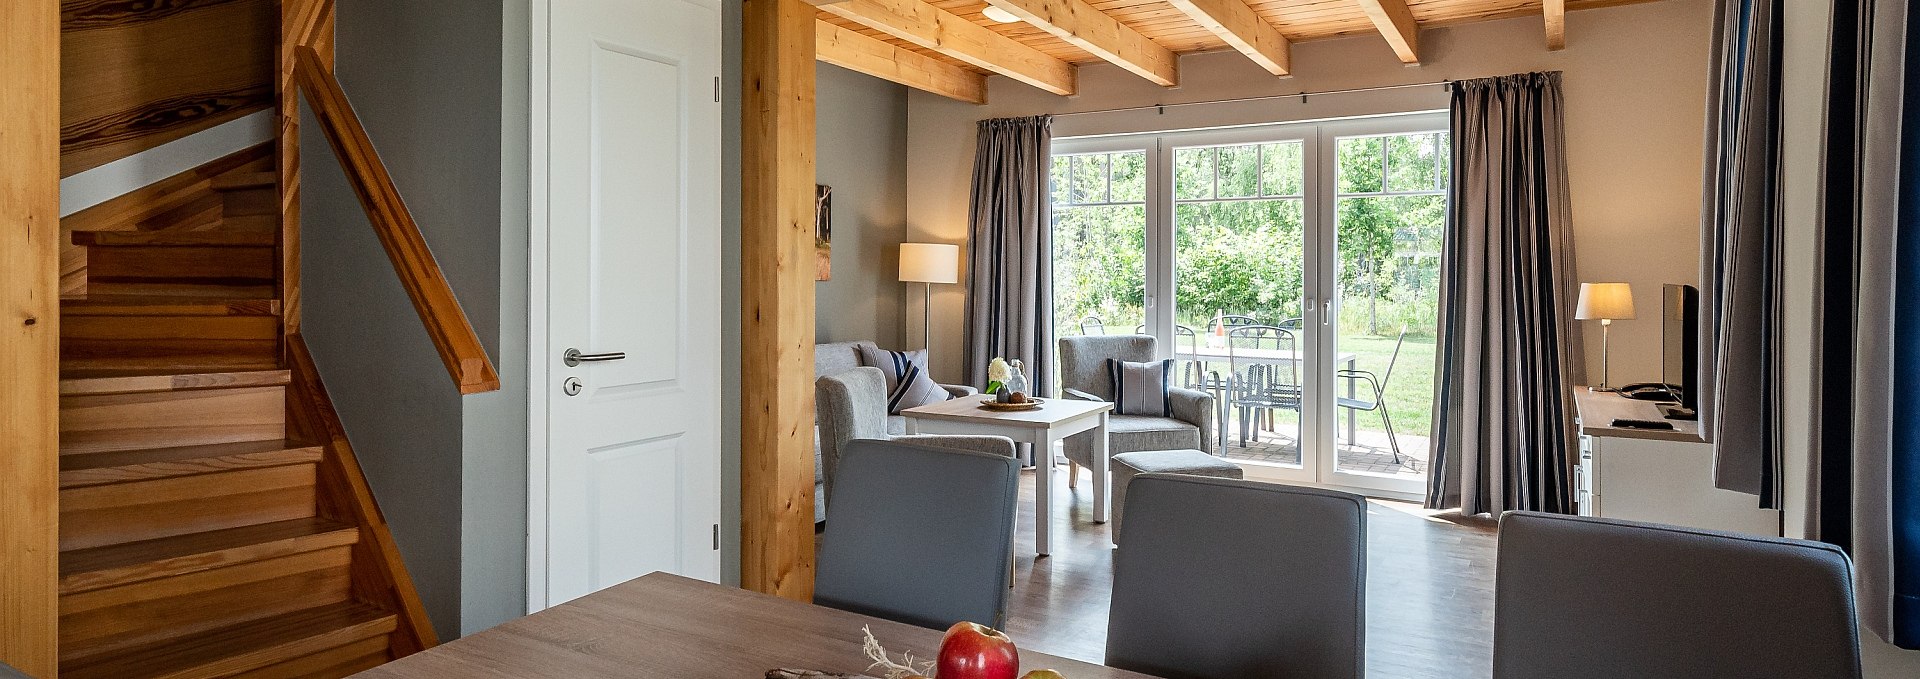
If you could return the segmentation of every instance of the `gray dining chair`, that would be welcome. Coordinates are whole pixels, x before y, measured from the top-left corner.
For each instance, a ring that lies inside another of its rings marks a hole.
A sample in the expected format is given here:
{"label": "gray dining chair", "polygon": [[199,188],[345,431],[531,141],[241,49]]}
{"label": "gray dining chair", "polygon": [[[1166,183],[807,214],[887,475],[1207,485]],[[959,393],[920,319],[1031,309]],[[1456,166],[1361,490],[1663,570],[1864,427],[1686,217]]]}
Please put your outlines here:
{"label": "gray dining chair", "polygon": [[1171,679],[1242,679],[1248,677],[1312,677],[1316,679],[1355,679],[1364,672],[1366,553],[1366,502],[1360,495],[1247,481],[1167,474],[1148,474],[1135,477],[1128,486],[1126,517],[1115,558],[1105,665]]}
{"label": "gray dining chair", "polygon": [[1850,559],[1837,547],[1811,541],[1751,536],[1628,521],[1511,511],[1501,517],[1498,536],[1494,628],[1494,679],[1600,679],[1604,678],[1671,679],[1706,677],[1793,677],[1799,679],[1856,679],[1862,671]]}
{"label": "gray dining chair", "polygon": [[889,440],[1014,457],[1017,452],[1014,442],[1007,437],[975,435],[901,435],[890,433],[893,429],[889,421],[884,373],[876,367],[859,367],[816,379],[816,420],[819,432],[817,469],[822,485],[820,499],[830,501],[842,451],[849,442],[862,439]]}
{"label": "gray dining chair", "polygon": [[818,555],[814,602],[821,605],[940,630],[964,620],[1002,628],[1010,585],[1019,466],[1014,457],[876,440],[858,440],[845,445]]}
{"label": "gray dining chair", "polygon": [[[1146,450],[1196,449],[1216,455],[1217,447],[1212,437],[1203,433],[1212,431],[1216,415],[1213,396],[1202,391],[1176,387],[1170,389],[1173,417],[1112,414],[1109,418],[1108,433],[1110,455]],[[1142,335],[1107,335],[1059,338],[1060,379],[1066,399],[1112,401],[1114,392],[1107,359],[1146,363],[1156,359],[1157,345],[1154,337]],[[1093,466],[1094,433],[1087,432],[1068,437],[1063,444],[1063,451],[1070,463],[1069,486],[1077,486],[1078,468]]]}

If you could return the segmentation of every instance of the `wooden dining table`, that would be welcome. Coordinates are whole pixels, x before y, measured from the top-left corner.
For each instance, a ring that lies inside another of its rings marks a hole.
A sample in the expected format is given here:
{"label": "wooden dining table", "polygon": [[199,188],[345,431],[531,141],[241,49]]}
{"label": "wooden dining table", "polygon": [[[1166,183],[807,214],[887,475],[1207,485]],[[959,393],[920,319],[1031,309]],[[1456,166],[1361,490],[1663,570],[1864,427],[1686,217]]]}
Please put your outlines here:
{"label": "wooden dining table", "polygon": [[[370,679],[508,679],[630,677],[656,679],[759,679],[775,668],[879,676],[861,650],[865,627],[896,657],[909,650],[917,658],[935,658],[943,632],[656,572],[354,675]],[[1144,675],[1021,649],[1022,673],[1036,669],[1054,669],[1070,679],[1147,679]]]}

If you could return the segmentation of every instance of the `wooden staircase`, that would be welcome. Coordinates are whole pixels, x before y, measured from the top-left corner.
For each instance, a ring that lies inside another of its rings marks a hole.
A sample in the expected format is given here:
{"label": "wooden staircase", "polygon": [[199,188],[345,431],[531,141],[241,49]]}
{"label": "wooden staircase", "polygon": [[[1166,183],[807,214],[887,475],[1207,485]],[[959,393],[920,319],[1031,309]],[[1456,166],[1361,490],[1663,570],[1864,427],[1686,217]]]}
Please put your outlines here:
{"label": "wooden staircase", "polygon": [[269,150],[263,146],[226,159],[65,219],[84,258],[84,291],[61,299],[59,658],[62,677],[340,677],[436,643],[304,345],[282,332],[279,268],[279,206]]}

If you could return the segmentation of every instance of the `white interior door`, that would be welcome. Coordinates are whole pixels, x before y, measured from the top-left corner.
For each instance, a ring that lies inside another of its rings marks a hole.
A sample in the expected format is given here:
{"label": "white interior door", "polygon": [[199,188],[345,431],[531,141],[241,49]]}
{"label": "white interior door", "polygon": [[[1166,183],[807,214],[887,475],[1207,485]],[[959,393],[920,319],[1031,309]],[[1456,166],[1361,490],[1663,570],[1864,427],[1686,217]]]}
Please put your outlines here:
{"label": "white interior door", "polygon": [[[706,2],[682,0],[552,0],[547,6],[544,74],[545,154],[537,120],[535,150],[545,165],[544,295],[536,288],[535,349],[536,404],[545,404],[545,449],[544,490],[535,469],[535,523],[530,553],[533,608],[552,605],[658,570],[715,581],[719,576],[720,374],[719,107],[716,99],[720,40],[718,7]],[[539,302],[545,302],[545,325],[540,324]],[[536,244],[536,280],[542,257]],[[568,361],[569,349],[584,355]]]}

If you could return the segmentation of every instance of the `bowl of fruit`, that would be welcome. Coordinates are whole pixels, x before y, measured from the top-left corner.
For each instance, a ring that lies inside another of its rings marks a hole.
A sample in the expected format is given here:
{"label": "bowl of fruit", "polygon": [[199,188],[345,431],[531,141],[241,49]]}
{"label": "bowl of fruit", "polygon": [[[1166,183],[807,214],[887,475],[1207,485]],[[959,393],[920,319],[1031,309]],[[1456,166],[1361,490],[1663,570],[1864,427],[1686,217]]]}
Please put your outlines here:
{"label": "bowl of fruit", "polygon": [[[1021,674],[1019,653],[1014,643],[1005,633],[987,626],[965,621],[952,625],[943,636],[938,654],[934,660],[919,659],[909,651],[896,657],[882,646],[869,629],[864,629],[863,654],[872,662],[867,671],[880,673],[880,679],[1066,679],[1061,673],[1051,669],[1034,669]],[[800,670],[780,669],[767,672],[766,679],[875,679],[870,677]]]}

